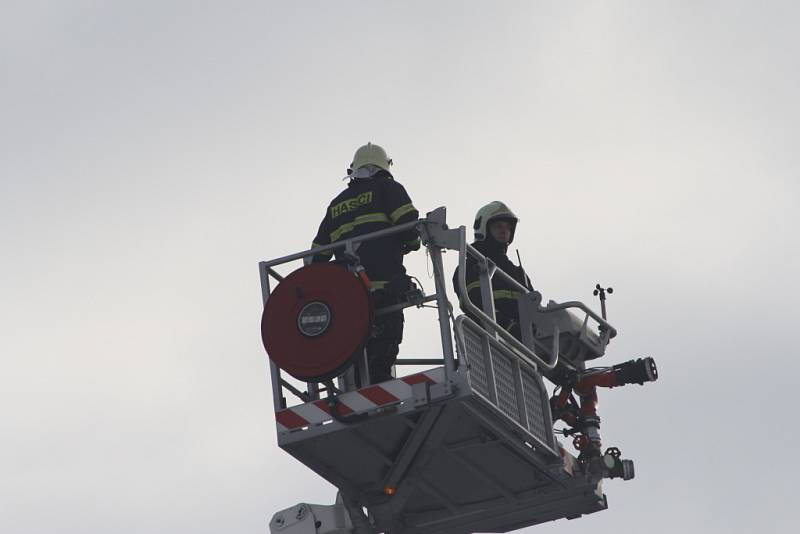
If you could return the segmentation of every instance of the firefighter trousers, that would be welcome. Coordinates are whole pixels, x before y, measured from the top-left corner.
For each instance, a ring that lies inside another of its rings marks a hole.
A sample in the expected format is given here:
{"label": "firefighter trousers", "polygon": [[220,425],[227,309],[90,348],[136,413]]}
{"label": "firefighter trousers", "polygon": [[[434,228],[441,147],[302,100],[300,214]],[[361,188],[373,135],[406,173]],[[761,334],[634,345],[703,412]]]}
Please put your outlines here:
{"label": "firefighter trousers", "polygon": [[393,379],[391,372],[399,352],[399,346],[402,342],[404,319],[401,311],[377,317],[375,324],[375,334],[368,341],[366,347],[370,380],[373,384]]}

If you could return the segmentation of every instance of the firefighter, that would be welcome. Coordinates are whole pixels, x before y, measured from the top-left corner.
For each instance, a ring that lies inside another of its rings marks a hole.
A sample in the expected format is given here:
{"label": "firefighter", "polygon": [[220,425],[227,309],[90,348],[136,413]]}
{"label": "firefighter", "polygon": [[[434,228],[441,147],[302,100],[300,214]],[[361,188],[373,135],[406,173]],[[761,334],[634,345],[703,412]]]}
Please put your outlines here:
{"label": "firefighter", "polygon": [[[417,220],[419,215],[404,187],[394,179],[390,169],[392,162],[382,147],[369,143],[357,149],[348,171],[350,179],[347,188],[330,203],[312,245],[313,248]],[[420,248],[419,234],[413,229],[401,233],[363,242],[357,250],[357,255],[371,282],[375,309],[396,303],[413,287],[403,265],[403,255]],[[373,336],[368,340],[366,348],[368,357],[370,381],[376,383],[392,379],[391,370],[397,356],[402,339],[404,318],[402,311],[376,316]],[[313,256],[312,262],[331,260],[331,251]],[[337,260],[341,258],[342,251],[337,253]]]}
{"label": "firefighter", "polygon": [[[494,201],[482,207],[477,213],[474,222],[475,241],[471,244],[499,268],[529,290],[533,289],[529,278],[521,266],[515,265],[507,256],[507,248],[513,241],[517,224],[519,219],[504,202]],[[494,276],[491,281],[494,301],[496,322],[516,337],[521,340],[517,299],[522,294],[518,288],[512,285],[500,276]],[[467,291],[471,302],[477,306],[482,307],[479,272],[477,261],[468,255],[466,267],[466,277]],[[453,279],[459,299],[463,299],[458,287],[457,280],[458,274],[457,269]],[[478,322],[477,317],[471,317]]]}

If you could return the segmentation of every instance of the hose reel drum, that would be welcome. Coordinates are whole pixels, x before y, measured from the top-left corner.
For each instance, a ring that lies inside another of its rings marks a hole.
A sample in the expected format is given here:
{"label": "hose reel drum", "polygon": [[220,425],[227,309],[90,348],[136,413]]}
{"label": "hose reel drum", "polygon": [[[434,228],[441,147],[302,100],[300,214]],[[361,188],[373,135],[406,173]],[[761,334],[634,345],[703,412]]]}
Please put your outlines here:
{"label": "hose reel drum", "polygon": [[345,266],[337,263],[313,263],[294,271],[282,280],[268,298],[262,317],[261,330],[263,344],[270,358],[278,367],[297,379],[308,382],[319,382],[339,376],[359,355],[369,336],[373,317],[373,311],[368,290],[363,281]]}

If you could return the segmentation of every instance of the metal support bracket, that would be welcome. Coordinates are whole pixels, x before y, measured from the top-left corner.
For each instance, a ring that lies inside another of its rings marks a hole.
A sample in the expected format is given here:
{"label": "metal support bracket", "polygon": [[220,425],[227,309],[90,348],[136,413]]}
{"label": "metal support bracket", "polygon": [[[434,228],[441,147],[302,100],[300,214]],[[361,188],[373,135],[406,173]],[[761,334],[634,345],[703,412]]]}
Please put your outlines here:
{"label": "metal support bracket", "polygon": [[446,207],[440,207],[427,214],[425,220],[419,224],[422,243],[427,246],[434,246],[444,249],[455,250],[459,249],[460,229],[448,229],[446,222]]}
{"label": "metal support bracket", "polygon": [[442,406],[434,406],[425,411],[419,420],[397,456],[393,465],[390,469],[384,480],[384,488],[396,488],[404,476],[416,455],[430,434],[430,431],[438,418],[443,408]]}

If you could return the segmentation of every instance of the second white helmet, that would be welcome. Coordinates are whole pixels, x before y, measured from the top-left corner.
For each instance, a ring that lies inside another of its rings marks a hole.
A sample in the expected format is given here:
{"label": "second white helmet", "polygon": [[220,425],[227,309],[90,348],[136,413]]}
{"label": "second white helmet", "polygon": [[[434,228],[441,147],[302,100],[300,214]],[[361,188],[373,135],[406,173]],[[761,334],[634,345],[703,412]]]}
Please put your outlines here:
{"label": "second white helmet", "polygon": [[507,205],[499,201],[493,201],[479,209],[476,215],[473,226],[476,241],[481,241],[485,240],[488,234],[488,227],[490,222],[494,220],[506,220],[512,223],[511,234],[509,244],[513,241],[515,230],[519,219],[511,210]]}

